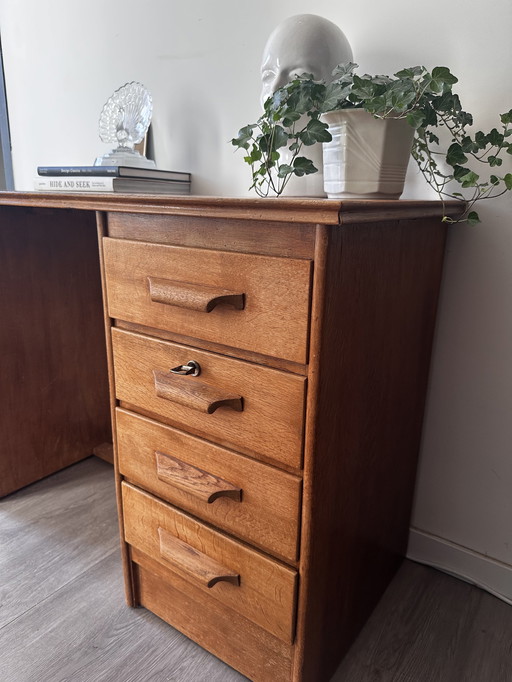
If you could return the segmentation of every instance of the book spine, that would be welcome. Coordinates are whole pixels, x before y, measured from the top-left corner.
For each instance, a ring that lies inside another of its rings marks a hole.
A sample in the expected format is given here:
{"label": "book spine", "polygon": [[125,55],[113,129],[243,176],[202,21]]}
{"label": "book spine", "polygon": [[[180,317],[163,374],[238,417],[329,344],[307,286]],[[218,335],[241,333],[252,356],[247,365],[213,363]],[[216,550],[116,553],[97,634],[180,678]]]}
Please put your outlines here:
{"label": "book spine", "polygon": [[38,175],[43,176],[97,176],[108,176],[117,177],[119,174],[119,170],[117,166],[65,166],[59,167],[55,166],[38,166],[37,171]]}
{"label": "book spine", "polygon": [[34,189],[38,191],[86,192],[114,192],[113,177],[97,177],[93,178],[75,177],[38,177],[34,178]]}

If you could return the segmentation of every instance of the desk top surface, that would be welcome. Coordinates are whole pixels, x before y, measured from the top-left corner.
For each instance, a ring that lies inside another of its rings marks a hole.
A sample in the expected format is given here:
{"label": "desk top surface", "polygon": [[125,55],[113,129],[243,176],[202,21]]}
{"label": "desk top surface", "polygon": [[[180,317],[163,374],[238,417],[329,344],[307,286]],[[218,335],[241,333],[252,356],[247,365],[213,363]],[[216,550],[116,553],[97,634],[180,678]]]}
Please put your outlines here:
{"label": "desk top surface", "polygon": [[[356,199],[338,200],[319,198],[250,198],[120,194],[17,192],[0,192],[0,206],[20,206],[38,208],[76,209],[98,211],[210,217],[243,220],[258,220],[282,222],[309,223],[334,225],[431,216],[443,217],[443,204],[439,201],[413,200],[364,200]],[[444,211],[445,215],[458,215],[463,207],[461,202],[445,202]]]}

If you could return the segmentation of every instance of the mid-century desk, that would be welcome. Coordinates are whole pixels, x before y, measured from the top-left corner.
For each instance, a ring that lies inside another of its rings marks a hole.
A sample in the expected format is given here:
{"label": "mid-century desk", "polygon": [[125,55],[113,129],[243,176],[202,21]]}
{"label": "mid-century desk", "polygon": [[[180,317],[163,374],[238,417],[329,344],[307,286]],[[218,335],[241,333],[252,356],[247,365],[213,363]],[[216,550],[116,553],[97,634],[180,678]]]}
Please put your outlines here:
{"label": "mid-century desk", "polygon": [[85,457],[110,440],[113,421],[116,478],[128,604],[142,604],[256,682],[327,681],[397,569],[406,548],[446,233],[438,202],[222,199],[218,198],[0,193],[0,284],[1,412],[0,494],[5,495]]}

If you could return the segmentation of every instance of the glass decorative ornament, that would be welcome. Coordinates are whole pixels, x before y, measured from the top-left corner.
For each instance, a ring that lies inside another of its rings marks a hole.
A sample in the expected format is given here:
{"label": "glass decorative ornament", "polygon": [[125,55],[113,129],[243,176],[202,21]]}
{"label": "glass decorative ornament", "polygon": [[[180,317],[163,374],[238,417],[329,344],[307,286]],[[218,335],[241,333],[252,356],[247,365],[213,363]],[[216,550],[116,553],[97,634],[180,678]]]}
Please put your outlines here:
{"label": "glass decorative ornament", "polygon": [[140,154],[134,147],[144,139],[150,124],[153,110],[151,93],[141,83],[134,81],[125,84],[115,91],[105,104],[101,112],[99,120],[99,135],[103,142],[117,145],[112,151],[96,158],[94,165],[101,166],[130,166],[150,168],[155,168],[155,162]]}

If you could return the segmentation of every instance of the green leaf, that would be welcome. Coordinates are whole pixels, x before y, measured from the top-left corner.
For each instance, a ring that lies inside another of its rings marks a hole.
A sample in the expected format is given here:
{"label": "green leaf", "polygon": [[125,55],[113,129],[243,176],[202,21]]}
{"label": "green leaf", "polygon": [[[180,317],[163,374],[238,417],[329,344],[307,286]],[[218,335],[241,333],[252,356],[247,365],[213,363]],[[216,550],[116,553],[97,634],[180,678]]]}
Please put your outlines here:
{"label": "green leaf", "polygon": [[466,153],[476,153],[478,150],[478,146],[475,144],[470,136],[466,136],[461,140],[460,144],[463,152]]}
{"label": "green leaf", "polygon": [[295,122],[301,118],[301,114],[288,108],[283,114],[282,123],[285,128],[288,128],[292,126],[294,122]]}
{"label": "green leaf", "polygon": [[495,146],[499,146],[503,143],[504,139],[504,135],[498,132],[499,131],[495,128],[491,130],[491,131],[487,136],[490,143]]}
{"label": "green leaf", "polygon": [[438,145],[440,144],[440,141],[438,137],[434,134],[429,131],[426,134],[430,143]]}
{"label": "green leaf", "polygon": [[421,128],[425,120],[425,116],[423,112],[418,110],[415,110],[408,113],[406,117],[407,122],[415,129]]}
{"label": "green leaf", "polygon": [[247,149],[249,148],[249,142],[252,138],[252,130],[256,127],[253,123],[252,125],[248,125],[240,129],[237,137],[232,139],[231,141],[231,145]]}
{"label": "green leaf", "polygon": [[279,166],[278,170],[278,174],[277,174],[279,178],[284,178],[293,173],[293,168],[289,165],[287,164],[283,164]]}
{"label": "green leaf", "polygon": [[300,177],[304,175],[311,174],[317,172],[317,168],[316,168],[311,160],[305,157],[297,157],[293,163],[293,171],[296,176]]}
{"label": "green leaf", "polygon": [[478,182],[479,176],[474,171],[470,171],[459,180],[463,188],[467,188],[476,186]]}
{"label": "green leaf", "polygon": [[447,67],[435,67],[432,71],[432,78],[437,81],[451,85],[457,83],[458,79],[453,75]]}
{"label": "green leaf", "polygon": [[304,130],[299,133],[298,136],[305,146],[310,146],[318,142],[328,142],[332,140],[332,137],[328,130],[328,125],[317,119],[311,119]]}
{"label": "green leaf", "polygon": [[492,185],[497,185],[500,183],[500,179],[496,176],[495,175],[491,175],[490,177],[490,181]]}
{"label": "green leaf", "polygon": [[488,158],[489,165],[492,167],[499,166],[501,166],[503,162],[502,159],[496,156],[490,155]]}
{"label": "green leaf", "polygon": [[478,213],[474,211],[473,211],[468,214],[467,219],[467,223],[472,226],[477,224],[481,222]]}
{"label": "green leaf", "polygon": [[351,76],[355,70],[359,66],[352,62],[347,62],[339,65],[333,70],[332,74],[335,79],[341,79],[346,76]]}
{"label": "green leaf", "polygon": [[278,149],[287,146],[289,138],[289,134],[285,131],[283,127],[279,125],[276,125],[274,130],[273,141],[273,149]]}
{"label": "green leaf", "polygon": [[512,173],[507,173],[504,177],[503,179],[505,183],[507,190],[512,190]]}
{"label": "green leaf", "polygon": [[447,151],[446,160],[447,163],[452,166],[456,166],[465,163],[468,159],[462,150],[462,148],[459,143],[454,143],[450,145]]}
{"label": "green leaf", "polygon": [[500,119],[503,124],[508,124],[512,123],[512,109],[509,110],[509,111],[505,113],[500,115]]}
{"label": "green leaf", "polygon": [[358,97],[363,100],[372,98],[376,94],[375,90],[375,86],[371,79],[367,78],[362,78],[354,74],[353,83],[353,87],[352,92]]}
{"label": "green leaf", "polygon": [[321,105],[321,111],[324,112],[331,111],[339,109],[350,93],[351,89],[351,84],[343,84],[338,82],[334,82],[327,85],[326,87],[324,99]]}
{"label": "green leaf", "polygon": [[475,133],[475,142],[479,149],[483,149],[487,146],[488,142],[488,137],[481,131],[479,131]]}
{"label": "green leaf", "polygon": [[394,74],[397,78],[404,79],[413,79],[420,76],[425,73],[426,69],[422,66],[417,66],[415,67],[411,67],[404,69]]}

